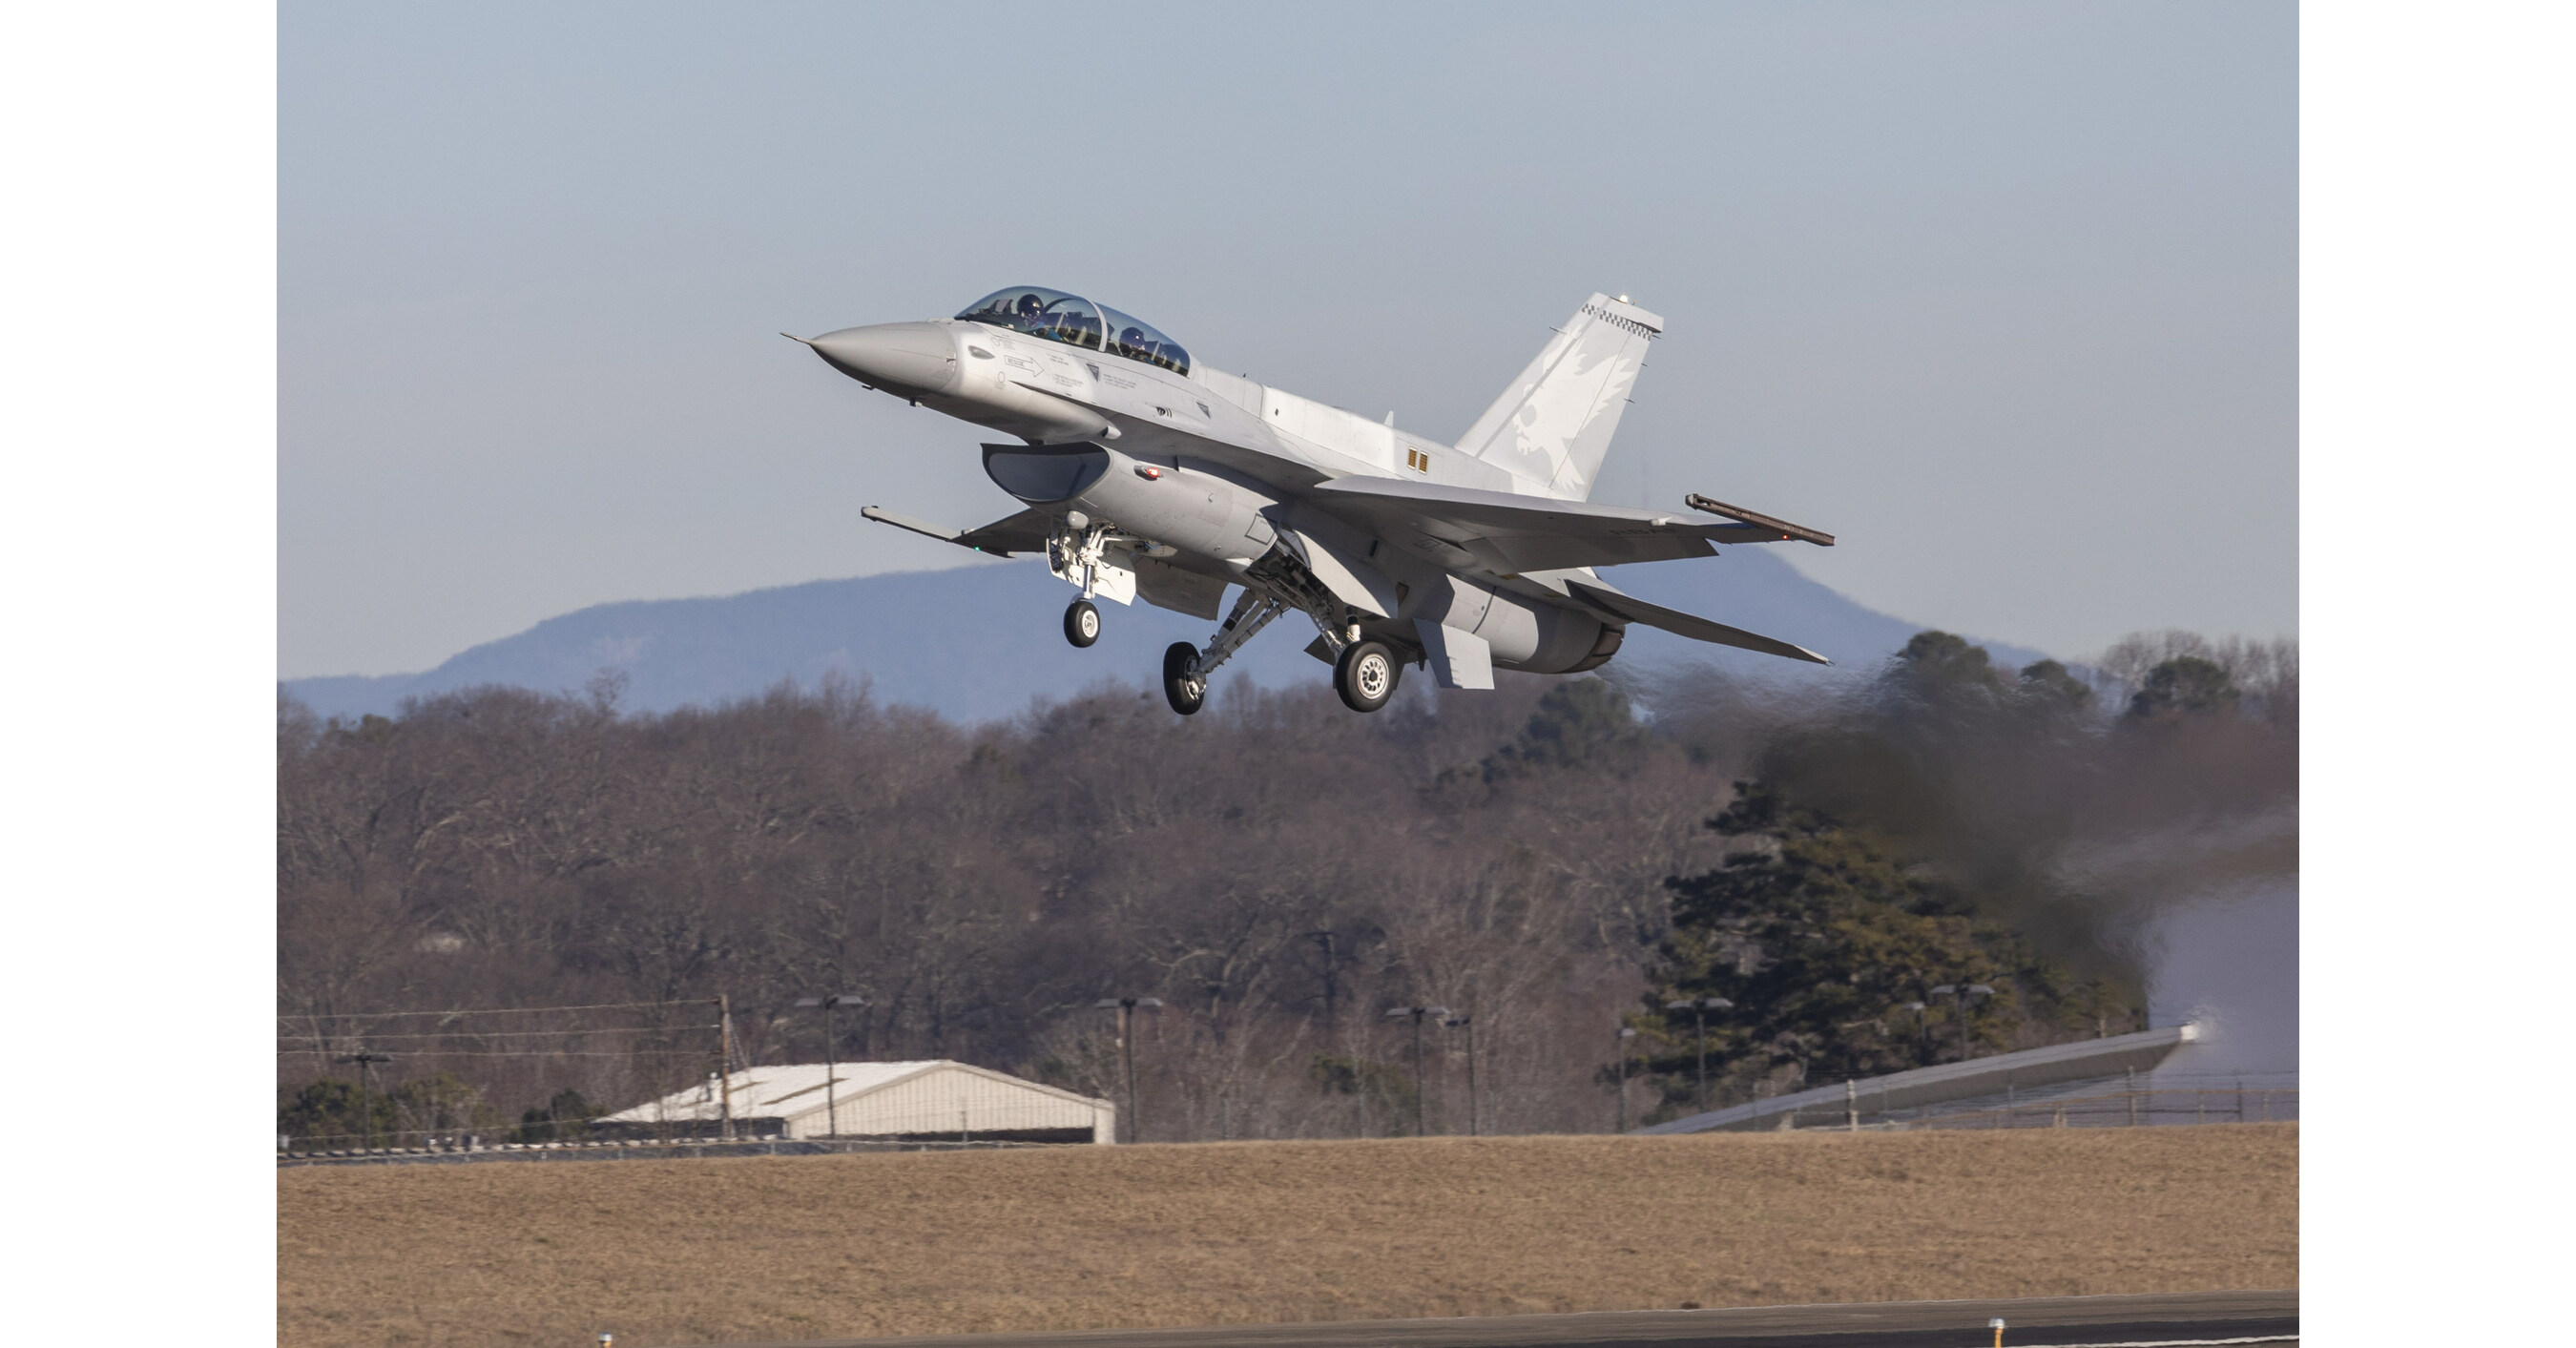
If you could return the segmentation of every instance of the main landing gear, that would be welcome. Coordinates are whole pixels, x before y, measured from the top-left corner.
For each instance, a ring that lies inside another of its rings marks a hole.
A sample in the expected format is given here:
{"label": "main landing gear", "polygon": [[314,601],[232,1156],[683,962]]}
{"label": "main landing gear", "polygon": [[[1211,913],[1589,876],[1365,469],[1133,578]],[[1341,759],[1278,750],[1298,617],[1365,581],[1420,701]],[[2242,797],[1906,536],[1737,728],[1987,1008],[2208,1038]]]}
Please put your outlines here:
{"label": "main landing gear", "polygon": [[1095,605],[1089,599],[1078,599],[1069,606],[1064,615],[1064,633],[1070,644],[1078,648],[1089,648],[1098,640],[1102,629],[1101,617]]}
{"label": "main landing gear", "polygon": [[1186,716],[1196,714],[1204,705],[1208,687],[1207,673],[1200,669],[1200,652],[1187,642],[1177,642],[1166,649],[1163,665],[1163,684],[1168,703],[1176,713]]}
{"label": "main landing gear", "polygon": [[1205,652],[1184,642],[1174,644],[1165,651],[1164,684],[1167,700],[1175,712],[1185,716],[1196,714],[1205,703],[1210,674],[1269,622],[1289,610],[1278,598],[1246,587]]}
{"label": "main landing gear", "polygon": [[1383,707],[1395,692],[1401,669],[1389,647],[1375,640],[1362,640],[1347,645],[1336,660],[1334,679],[1336,691],[1348,707],[1359,712],[1373,712]]}
{"label": "main landing gear", "polygon": [[1317,650],[1334,660],[1336,690],[1346,705],[1364,714],[1384,707],[1396,690],[1402,664],[1386,642],[1364,638],[1357,619],[1292,559],[1282,566],[1277,552],[1251,568],[1232,610],[1204,651],[1183,641],[1166,648],[1162,679],[1167,700],[1176,714],[1195,715],[1206,703],[1210,675],[1268,623],[1288,612],[1302,612],[1313,619],[1322,635]]}

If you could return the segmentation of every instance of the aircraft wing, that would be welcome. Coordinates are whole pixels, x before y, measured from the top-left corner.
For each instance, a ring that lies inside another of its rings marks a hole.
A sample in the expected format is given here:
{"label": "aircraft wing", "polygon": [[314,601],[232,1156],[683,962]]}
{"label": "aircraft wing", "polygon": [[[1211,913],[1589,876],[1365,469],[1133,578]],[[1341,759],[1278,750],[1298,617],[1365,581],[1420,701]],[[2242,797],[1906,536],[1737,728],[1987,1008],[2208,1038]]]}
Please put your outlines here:
{"label": "aircraft wing", "polygon": [[1651,603],[1617,591],[1603,583],[1580,577],[1567,577],[1566,586],[1576,596],[1622,618],[1694,639],[1819,664],[1832,664],[1825,656],[1787,642],[1773,639]]}
{"label": "aircraft wing", "polygon": [[1413,534],[1431,542],[1417,545],[1437,554],[1443,544],[1495,572],[1510,574],[1715,555],[1715,543],[1784,542],[1800,536],[1763,524],[1534,497],[1412,480],[1352,476],[1319,483],[1313,489],[1319,506],[1368,524],[1383,537],[1411,544]]}
{"label": "aircraft wing", "polygon": [[868,505],[861,510],[862,517],[988,554],[1007,557],[1023,553],[1042,553],[1046,548],[1047,516],[1032,508],[973,530],[959,531]]}

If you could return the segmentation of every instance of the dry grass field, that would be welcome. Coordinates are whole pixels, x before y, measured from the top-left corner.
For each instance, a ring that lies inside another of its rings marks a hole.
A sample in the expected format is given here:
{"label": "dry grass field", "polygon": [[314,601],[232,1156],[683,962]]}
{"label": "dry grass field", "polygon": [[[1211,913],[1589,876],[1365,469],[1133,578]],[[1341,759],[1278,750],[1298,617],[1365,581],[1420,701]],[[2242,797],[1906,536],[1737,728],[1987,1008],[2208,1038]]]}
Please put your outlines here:
{"label": "dry grass field", "polygon": [[2136,1129],[1264,1143],[707,1160],[293,1169],[278,1174],[281,1345],[577,1345],[608,1329],[627,1346],[983,1330],[1148,1326],[1754,1304],[2295,1287],[2298,1273],[2295,1124]]}

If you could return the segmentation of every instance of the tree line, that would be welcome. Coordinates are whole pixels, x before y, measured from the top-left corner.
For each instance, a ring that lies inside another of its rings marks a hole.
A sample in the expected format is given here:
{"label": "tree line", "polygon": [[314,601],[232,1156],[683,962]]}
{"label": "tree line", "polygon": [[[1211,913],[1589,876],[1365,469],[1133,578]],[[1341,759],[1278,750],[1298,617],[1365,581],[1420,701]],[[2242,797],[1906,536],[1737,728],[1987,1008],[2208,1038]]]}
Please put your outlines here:
{"label": "tree line", "polygon": [[[2262,821],[2295,807],[2296,647],[2220,645],[2177,633],[2131,639],[2080,674],[2049,664],[2008,672],[1956,637],[1925,632],[1873,676],[1805,689],[1693,668],[1649,678],[1508,679],[1496,692],[1450,694],[1416,680],[1381,714],[1352,717],[1324,690],[1230,689],[1198,718],[1172,718],[1151,691],[1110,683],[1003,723],[963,727],[840,683],[657,715],[621,713],[612,677],[575,696],[493,687],[410,701],[398,717],[325,722],[283,698],[278,719],[280,1132],[299,1137],[468,1128],[542,1138],[699,1080],[715,1065],[712,1000],[729,999],[737,1063],[954,1057],[1125,1102],[1110,997],[1156,998],[1135,1029],[1137,1123],[1147,1139],[1579,1131],[1696,1108],[1704,1054],[1715,1104],[1857,1074],[2136,1027],[2143,1009],[2140,920],[2193,874],[2171,858],[2263,866]],[[507,1019],[382,1013],[593,1007]],[[1418,1064],[1406,1007],[1438,1006]],[[864,1000],[824,1020],[796,1001],[829,993]],[[362,1100],[351,1057],[382,1056]],[[1672,1013],[1666,1000],[1710,998],[1730,1008]]]}

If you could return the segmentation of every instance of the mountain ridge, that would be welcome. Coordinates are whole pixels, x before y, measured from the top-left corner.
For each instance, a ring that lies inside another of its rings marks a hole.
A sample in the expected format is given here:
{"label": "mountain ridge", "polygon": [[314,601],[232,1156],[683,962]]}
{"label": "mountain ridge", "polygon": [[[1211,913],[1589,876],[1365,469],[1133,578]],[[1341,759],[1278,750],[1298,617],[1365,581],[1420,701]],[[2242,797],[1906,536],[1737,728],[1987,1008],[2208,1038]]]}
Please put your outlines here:
{"label": "mountain ridge", "polygon": [[[542,620],[526,630],[469,648],[425,671],[378,676],[323,676],[280,681],[281,690],[325,718],[397,713],[403,700],[496,683],[556,693],[584,688],[605,670],[625,675],[619,705],[633,711],[658,712],[755,696],[789,679],[811,687],[832,674],[866,680],[879,702],[928,708],[955,721],[980,722],[1017,714],[1040,697],[1060,699],[1109,678],[1151,685],[1170,641],[1206,642],[1211,623],[1147,606],[1103,604],[1104,634],[1089,650],[1074,649],[1060,636],[1059,617],[1072,592],[1033,564],[993,562],[932,571],[902,571],[761,588],[730,595],[607,602]],[[1640,598],[1811,647],[1837,662],[1833,669],[1805,666],[1633,626],[1614,665],[1664,667],[1695,661],[1751,677],[1789,681],[1842,679],[1874,667],[1923,627],[1864,607],[1800,573],[1774,553],[1731,547],[1718,559],[1619,567],[1613,581]],[[1256,638],[1217,675],[1215,692],[1247,678],[1269,687],[1330,678],[1324,667],[1303,653],[1290,617]],[[2044,657],[2027,648],[1981,640],[1999,660],[2016,667]]]}

